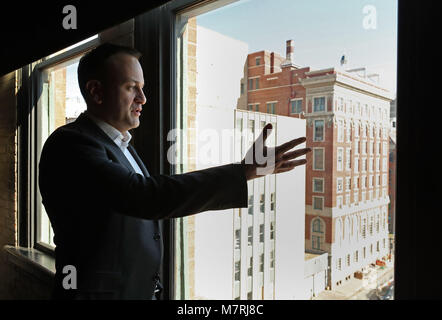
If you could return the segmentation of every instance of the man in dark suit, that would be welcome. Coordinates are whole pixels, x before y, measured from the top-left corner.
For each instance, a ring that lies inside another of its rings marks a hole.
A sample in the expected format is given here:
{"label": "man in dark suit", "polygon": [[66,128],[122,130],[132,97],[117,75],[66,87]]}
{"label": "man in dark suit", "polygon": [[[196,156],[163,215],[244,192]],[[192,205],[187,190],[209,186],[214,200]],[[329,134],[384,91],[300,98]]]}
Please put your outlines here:
{"label": "man in dark suit", "polygon": [[[108,44],[104,44],[85,55],[80,61],[78,69],[79,86],[87,105],[87,111],[79,116],[77,120],[54,131],[46,141],[41,155],[39,167],[39,184],[42,200],[53,227],[56,259],[56,269],[54,298],[63,299],[155,299],[155,294],[162,290],[159,274],[163,250],[158,220],[182,217],[204,211],[243,207],[247,207],[247,180],[258,177],[258,169],[266,166],[257,164],[253,150],[270,154],[264,143],[271,125],[267,125],[261,135],[260,143],[256,142],[242,162],[179,175],[167,176],[163,175],[151,176],[134,149],[129,143],[131,137],[129,130],[139,126],[139,118],[146,98],[143,92],[144,80],[141,66],[138,61],[140,54],[134,49]],[[305,164],[306,160],[293,160],[311,150],[304,149],[287,152],[306,139],[299,138],[271,150],[273,155],[271,170],[263,174],[291,171],[295,166]],[[77,283],[75,289],[67,288],[64,282],[66,275],[62,270],[67,266],[75,266]]]}

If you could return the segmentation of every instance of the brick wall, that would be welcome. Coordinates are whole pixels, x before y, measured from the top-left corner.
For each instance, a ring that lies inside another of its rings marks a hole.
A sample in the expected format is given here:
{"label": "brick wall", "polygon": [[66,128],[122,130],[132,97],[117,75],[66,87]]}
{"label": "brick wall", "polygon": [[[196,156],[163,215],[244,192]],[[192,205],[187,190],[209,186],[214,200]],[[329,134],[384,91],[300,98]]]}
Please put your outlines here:
{"label": "brick wall", "polygon": [[17,201],[16,187],[17,177],[16,165],[17,159],[16,130],[17,117],[16,112],[16,96],[15,92],[16,84],[16,73],[12,72],[0,78],[0,299],[46,299],[50,298],[51,290],[51,284],[31,271],[26,271],[7,260],[8,256],[2,248],[6,245],[16,246],[17,242]]}
{"label": "brick wall", "polygon": [[16,136],[15,125],[16,121],[15,94],[15,71],[0,78],[0,299],[8,298],[10,271],[7,264],[6,257],[2,249],[5,244],[15,245],[16,233],[16,213],[15,162],[16,147],[15,140]]}

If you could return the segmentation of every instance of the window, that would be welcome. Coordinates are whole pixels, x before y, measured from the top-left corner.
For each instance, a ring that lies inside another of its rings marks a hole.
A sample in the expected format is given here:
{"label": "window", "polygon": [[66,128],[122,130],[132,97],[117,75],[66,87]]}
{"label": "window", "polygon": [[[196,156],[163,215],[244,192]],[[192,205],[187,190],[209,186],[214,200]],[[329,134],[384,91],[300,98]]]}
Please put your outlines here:
{"label": "window", "polygon": [[342,196],[338,196],[336,197],[336,201],[337,205],[336,203],[337,208],[342,209],[343,203],[343,198]]}
{"label": "window", "polygon": [[313,209],[316,210],[323,210],[323,197],[313,197]]}
{"label": "window", "polygon": [[322,193],[324,192],[324,179],[322,178],[313,178],[313,192]]}
{"label": "window", "polygon": [[337,148],[337,171],[342,171],[343,169],[343,148]]}
{"label": "window", "polygon": [[323,171],[324,169],[324,149],[322,148],[313,148],[313,161],[314,161],[313,165],[313,169],[315,170],[319,170]]}
{"label": "window", "polygon": [[324,141],[324,120],[315,120],[314,123],[314,140],[315,142],[320,141]]}
{"label": "window", "polygon": [[321,238],[320,236],[312,235],[312,249],[315,250],[322,250],[321,247]]}
{"label": "window", "polygon": [[337,178],[337,193],[342,193],[343,191],[343,178]]}
{"label": "window", "polygon": [[274,114],[276,114],[276,102],[270,102],[272,103],[267,103],[267,113]]}
{"label": "window", "polygon": [[[40,84],[42,92],[37,107],[37,157],[39,160],[42,147],[50,134],[59,127],[74,121],[82,112],[86,110],[86,104],[80,92],[77,80],[77,70],[79,60],[84,51],[80,51],[74,57],[54,64],[49,67],[40,69],[41,80]],[[51,249],[55,247],[53,240],[53,230],[44,207],[41,202],[40,192],[37,195],[36,220],[37,226],[36,239],[36,243]],[[96,43],[95,37],[89,39],[89,48]],[[51,60],[56,61],[61,57],[54,56]]]}
{"label": "window", "polygon": [[343,142],[344,132],[344,128],[343,123],[342,121],[338,121],[337,132],[337,142]]}
{"label": "window", "polygon": [[313,99],[314,103],[314,112],[324,112],[325,110],[325,97],[318,97]]}
{"label": "window", "polygon": [[[364,211],[367,204],[361,204],[352,173],[359,177],[359,158],[355,159],[355,170],[351,166],[352,151],[355,155],[367,151],[367,145],[357,146],[352,144],[352,126],[356,127],[354,137],[362,136],[359,126],[369,124],[366,119],[359,119],[360,104],[376,105],[376,97],[366,97],[363,93],[340,87],[325,90],[321,80],[299,93],[298,82],[294,81],[296,93],[290,92],[288,84],[283,82],[279,67],[285,56],[275,51],[274,62],[265,60],[262,52],[275,50],[263,41],[260,19],[250,19],[247,30],[252,30],[253,37],[247,38],[234,18],[236,13],[247,11],[241,0],[220,9],[205,12],[201,3],[197,12],[180,14],[178,21],[187,21],[179,30],[184,30],[184,36],[178,35],[177,51],[181,49],[176,71],[184,73],[177,85],[178,98],[176,105],[177,123],[187,124],[182,145],[184,156],[183,172],[198,170],[196,153],[192,154],[187,146],[202,147],[194,142],[192,127],[212,129],[223,121],[222,117],[216,115],[226,112],[226,118],[236,120],[235,114],[241,114],[244,137],[239,139],[242,154],[260,133],[261,121],[275,123],[273,133],[276,143],[279,137],[281,143],[292,131],[283,128],[283,121],[278,119],[298,121],[295,117],[303,111],[316,113],[307,131],[311,136],[309,141],[317,142],[312,148],[312,162],[306,174],[309,189],[301,202],[306,208],[324,216],[336,208],[325,208],[325,200],[336,205],[336,199],[332,199],[336,189],[324,190],[335,186],[336,180],[339,176],[339,203],[349,203],[348,197],[356,200],[350,208],[356,211]],[[285,193],[295,198],[293,188],[271,186],[266,176],[264,192],[259,189],[257,178],[249,185],[248,208],[241,210],[243,216],[231,219],[233,223],[225,234],[233,234],[233,244],[223,252],[223,256],[233,256],[228,251],[242,246],[243,250],[239,253],[240,259],[225,263],[234,270],[225,270],[224,261],[217,261],[216,256],[209,262],[203,260],[202,252],[214,256],[209,250],[212,239],[204,239],[197,227],[202,225],[204,215],[184,218],[189,228],[182,230],[185,252],[175,260],[185,262],[180,270],[184,270],[184,275],[176,274],[176,283],[182,283],[189,292],[177,297],[181,299],[211,298],[230,299],[259,299],[263,296],[260,288],[264,287],[264,299],[278,299],[278,288],[278,266],[284,265],[282,251],[277,250],[279,228],[289,225],[296,229],[298,224],[284,224],[283,217],[295,215],[297,207],[288,205],[290,212],[280,211],[280,204]],[[326,154],[322,141],[333,137],[325,137],[326,133],[333,132],[335,124],[319,113],[326,113],[334,101],[328,100],[336,94],[342,97],[340,118],[334,120],[339,122],[339,131],[334,133],[342,143],[339,154],[332,151],[335,146],[330,146],[330,154]],[[325,250],[325,226],[315,222],[310,236],[311,248]],[[228,213],[221,215],[205,215],[209,226],[204,233],[224,234],[222,227],[228,223],[217,223],[219,218],[230,222]],[[209,271],[222,270],[229,274],[229,279],[223,281],[221,273],[216,273],[216,279],[204,278],[206,283],[201,283],[202,276],[196,273],[195,268],[203,269],[201,260],[206,264]],[[353,255],[357,249],[352,247],[347,252],[331,253],[333,264],[327,267],[336,267],[336,258],[341,257],[347,265],[347,254]],[[325,169],[332,170],[336,165],[339,160],[340,176],[330,175],[331,180],[327,180]],[[279,24],[268,21],[266,28],[270,26],[277,42]],[[216,284],[222,281],[229,284],[225,294],[218,293],[221,287]],[[247,94],[240,97],[237,84],[242,82]],[[292,70],[302,83],[306,79],[302,71]],[[274,72],[273,81],[261,80],[261,76]],[[311,67],[308,77],[312,79],[316,71],[307,61],[306,67]],[[275,4],[262,2],[267,8],[276,9]],[[225,242],[217,236],[213,241],[220,245]],[[195,30],[198,37],[196,42],[190,37]],[[287,279],[295,283],[303,282],[303,273],[299,280]],[[269,83],[279,89],[266,90]],[[202,287],[213,288],[201,293]],[[347,206],[338,212],[346,214]],[[198,98],[192,96],[192,92],[198,92]],[[291,95],[278,93],[287,90]],[[225,2],[215,0],[212,5]],[[194,67],[191,61],[198,61]],[[326,160],[331,167],[325,167]],[[292,277],[299,276],[293,271]],[[327,77],[320,73],[317,77]],[[281,62],[277,54],[283,57]],[[188,121],[196,118],[197,122]],[[239,149],[235,144],[234,150]]]}
{"label": "window", "polygon": [[351,189],[351,177],[347,177],[345,178],[346,184],[346,191],[350,191]]}
{"label": "window", "polygon": [[323,233],[323,228],[321,220],[319,218],[315,218],[317,219],[313,220],[313,226],[312,231],[314,232]]}
{"label": "window", "polygon": [[293,114],[298,114],[302,112],[302,99],[295,99],[297,100],[292,100],[290,103],[290,113]]}
{"label": "window", "polygon": [[346,148],[346,171],[351,171],[351,148]]}

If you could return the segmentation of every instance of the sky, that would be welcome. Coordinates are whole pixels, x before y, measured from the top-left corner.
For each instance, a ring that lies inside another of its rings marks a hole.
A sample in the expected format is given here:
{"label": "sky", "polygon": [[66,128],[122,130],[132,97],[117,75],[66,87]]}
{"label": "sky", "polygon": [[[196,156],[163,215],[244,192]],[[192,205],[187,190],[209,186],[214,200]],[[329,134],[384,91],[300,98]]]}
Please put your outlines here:
{"label": "sky", "polygon": [[395,95],[396,89],[397,59],[397,0],[240,0],[222,8],[206,13],[197,17],[197,24],[248,44],[250,53],[263,50],[276,52],[285,57],[285,50],[286,40],[294,39],[294,63],[302,67],[310,66],[312,70],[327,68],[338,66],[341,56],[345,53],[347,60],[346,69],[365,67],[369,73],[380,73],[380,84],[389,90]]}

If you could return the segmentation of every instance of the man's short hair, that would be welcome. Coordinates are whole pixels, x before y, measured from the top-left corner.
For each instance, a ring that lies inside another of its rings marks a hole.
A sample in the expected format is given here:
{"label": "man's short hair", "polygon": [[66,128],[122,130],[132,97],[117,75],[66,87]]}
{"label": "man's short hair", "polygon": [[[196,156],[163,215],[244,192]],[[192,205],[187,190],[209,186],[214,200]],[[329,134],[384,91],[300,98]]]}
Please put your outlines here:
{"label": "man's short hair", "polygon": [[90,80],[103,80],[104,73],[107,59],[114,55],[121,53],[132,55],[138,59],[141,57],[141,53],[135,49],[130,47],[112,44],[108,43],[104,43],[87,53],[80,59],[78,67],[78,82],[82,96],[86,100],[87,96],[86,87],[86,83]]}

